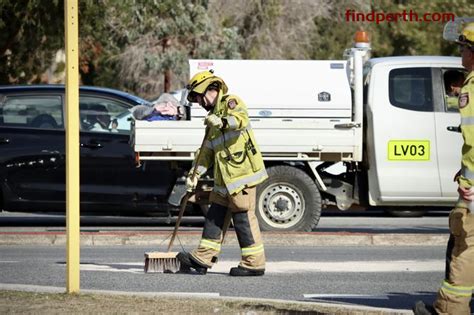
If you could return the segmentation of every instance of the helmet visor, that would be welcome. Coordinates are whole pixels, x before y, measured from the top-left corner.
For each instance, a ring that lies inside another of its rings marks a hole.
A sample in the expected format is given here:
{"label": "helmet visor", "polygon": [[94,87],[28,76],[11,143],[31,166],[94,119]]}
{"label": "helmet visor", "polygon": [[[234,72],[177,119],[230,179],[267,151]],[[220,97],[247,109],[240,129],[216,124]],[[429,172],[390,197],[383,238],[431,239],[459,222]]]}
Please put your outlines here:
{"label": "helmet visor", "polygon": [[444,28],[443,34],[443,38],[448,41],[450,41],[462,44],[461,40],[462,32],[463,27],[467,24],[471,22],[474,22],[474,17],[456,17],[454,21],[451,21],[446,24]]}

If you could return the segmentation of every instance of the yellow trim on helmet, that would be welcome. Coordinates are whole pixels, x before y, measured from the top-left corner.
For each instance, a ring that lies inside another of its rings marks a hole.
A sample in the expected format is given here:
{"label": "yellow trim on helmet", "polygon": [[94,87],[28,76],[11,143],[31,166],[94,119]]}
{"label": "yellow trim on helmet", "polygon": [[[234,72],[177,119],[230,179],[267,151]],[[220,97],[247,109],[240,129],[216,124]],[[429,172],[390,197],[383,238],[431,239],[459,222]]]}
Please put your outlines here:
{"label": "yellow trim on helmet", "polygon": [[224,81],[219,77],[215,76],[212,70],[209,71],[203,71],[196,74],[189,80],[187,87],[188,91],[189,91],[188,96],[188,101],[195,102],[195,94],[204,94],[208,88],[212,83],[218,82],[224,95],[228,92],[228,88]]}
{"label": "yellow trim on helmet", "polygon": [[457,42],[460,44],[464,45],[473,46],[474,44],[474,22],[472,22],[465,25]]}

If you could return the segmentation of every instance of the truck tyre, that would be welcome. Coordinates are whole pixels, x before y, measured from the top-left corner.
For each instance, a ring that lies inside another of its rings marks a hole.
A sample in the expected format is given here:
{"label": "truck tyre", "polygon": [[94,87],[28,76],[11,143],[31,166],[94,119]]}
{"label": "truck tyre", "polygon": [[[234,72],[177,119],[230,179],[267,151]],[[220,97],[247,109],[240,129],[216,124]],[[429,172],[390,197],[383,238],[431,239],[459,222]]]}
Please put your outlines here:
{"label": "truck tyre", "polygon": [[259,221],[260,228],[264,231],[310,231],[317,226],[321,215],[321,196],[315,183],[305,172],[297,168],[289,166],[275,166],[267,169],[269,177],[266,181],[257,186],[256,214]]}

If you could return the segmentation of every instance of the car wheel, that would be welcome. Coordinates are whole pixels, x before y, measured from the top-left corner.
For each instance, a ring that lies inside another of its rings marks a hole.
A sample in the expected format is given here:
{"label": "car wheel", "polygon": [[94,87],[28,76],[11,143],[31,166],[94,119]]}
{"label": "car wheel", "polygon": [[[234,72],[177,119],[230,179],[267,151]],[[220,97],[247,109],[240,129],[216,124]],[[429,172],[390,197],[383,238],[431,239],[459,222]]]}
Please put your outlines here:
{"label": "car wheel", "polygon": [[317,187],[312,178],[303,171],[297,168],[288,166],[275,166],[267,169],[269,178],[257,187],[257,202],[256,213],[261,229],[265,231],[311,231],[318,224],[321,214],[321,196]]}

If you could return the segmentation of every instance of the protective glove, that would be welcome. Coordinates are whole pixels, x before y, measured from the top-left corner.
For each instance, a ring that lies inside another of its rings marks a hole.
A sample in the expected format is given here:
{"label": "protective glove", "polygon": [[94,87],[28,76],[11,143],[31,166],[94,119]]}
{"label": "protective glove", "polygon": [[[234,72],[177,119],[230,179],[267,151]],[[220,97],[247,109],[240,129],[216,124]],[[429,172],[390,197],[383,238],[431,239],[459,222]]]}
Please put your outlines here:
{"label": "protective glove", "polygon": [[197,186],[198,181],[200,177],[200,175],[197,171],[194,177],[193,178],[194,168],[193,166],[189,171],[185,182],[187,191],[190,192],[194,191]]}
{"label": "protective glove", "polygon": [[223,127],[223,122],[221,118],[214,114],[210,114],[212,115],[207,116],[205,120],[205,125],[215,127],[219,129]]}
{"label": "protective glove", "polygon": [[197,186],[198,180],[198,176],[192,177],[192,174],[190,174],[186,179],[185,184],[186,182],[186,189],[189,193],[190,192],[194,191]]}

